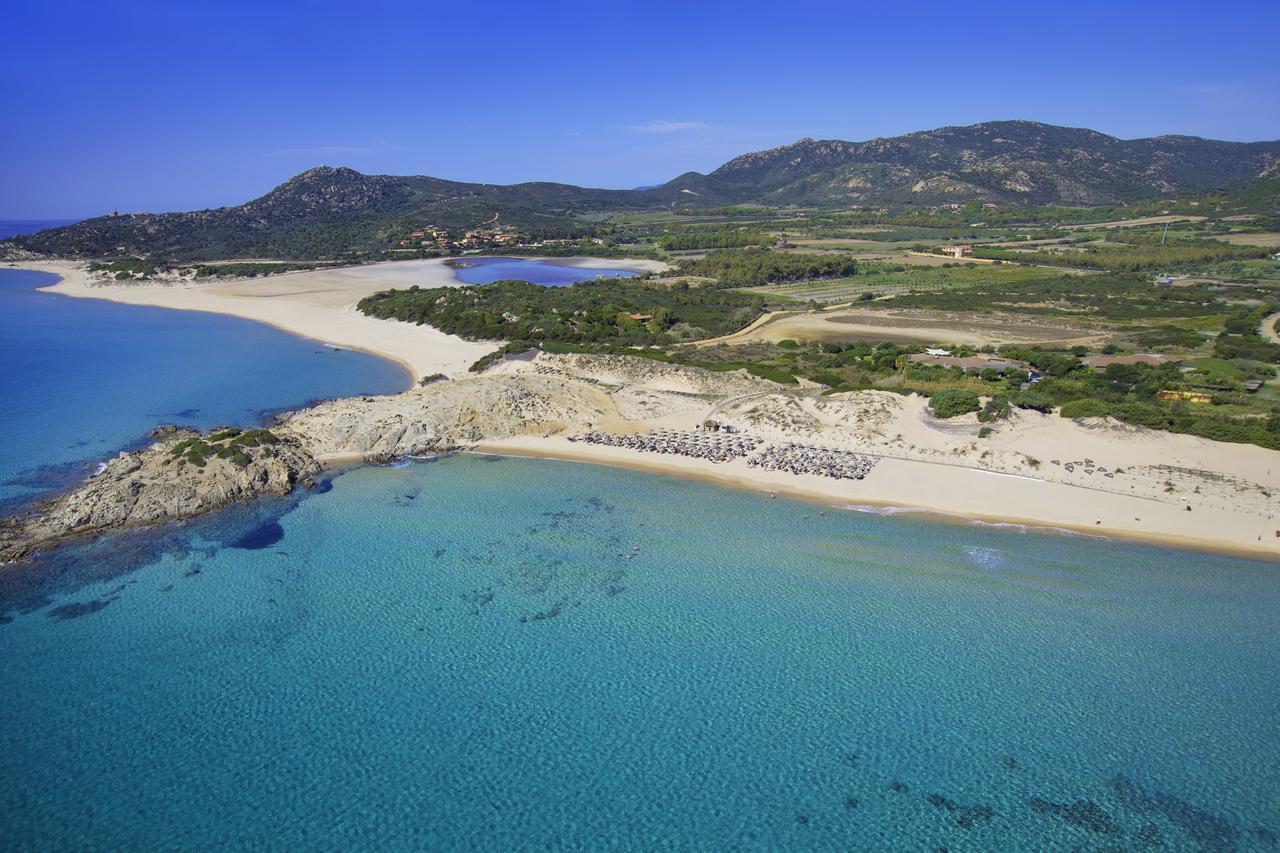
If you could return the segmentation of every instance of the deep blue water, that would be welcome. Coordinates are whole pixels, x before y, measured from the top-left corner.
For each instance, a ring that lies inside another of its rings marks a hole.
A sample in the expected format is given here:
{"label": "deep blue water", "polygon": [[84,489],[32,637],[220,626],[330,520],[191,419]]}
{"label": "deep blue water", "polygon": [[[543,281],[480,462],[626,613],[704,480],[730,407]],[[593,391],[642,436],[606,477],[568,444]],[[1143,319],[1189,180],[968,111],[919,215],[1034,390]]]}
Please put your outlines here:
{"label": "deep blue water", "polygon": [[0,241],[14,236],[30,234],[43,230],[72,224],[81,220],[75,219],[60,219],[56,220],[0,220]]}
{"label": "deep blue water", "polygon": [[141,440],[156,424],[173,423],[206,428],[222,424],[248,425],[265,421],[273,410],[298,406],[318,398],[401,391],[408,386],[409,376],[394,363],[358,352],[338,351],[268,326],[218,315],[134,306],[48,294],[35,289],[57,280],[50,274],[0,268],[0,405],[0,509],[41,491],[79,479],[98,462]]}
{"label": "deep blue water", "polygon": [[458,279],[469,284],[486,284],[501,280],[521,280],[545,286],[563,286],[583,281],[592,281],[599,277],[629,277],[637,275],[634,271],[622,269],[603,269],[583,267],[573,267],[548,261],[500,257],[468,256],[458,260],[470,266],[455,268]]}
{"label": "deep blue water", "polygon": [[0,800],[7,849],[455,849],[1186,850],[1274,850],[1280,807],[1280,572],[1271,564],[1075,537],[1032,534],[853,513],[624,471],[558,462],[464,457],[404,468],[360,468],[336,477],[329,492],[235,509],[161,534],[128,534],[65,550],[44,565],[0,577]]}

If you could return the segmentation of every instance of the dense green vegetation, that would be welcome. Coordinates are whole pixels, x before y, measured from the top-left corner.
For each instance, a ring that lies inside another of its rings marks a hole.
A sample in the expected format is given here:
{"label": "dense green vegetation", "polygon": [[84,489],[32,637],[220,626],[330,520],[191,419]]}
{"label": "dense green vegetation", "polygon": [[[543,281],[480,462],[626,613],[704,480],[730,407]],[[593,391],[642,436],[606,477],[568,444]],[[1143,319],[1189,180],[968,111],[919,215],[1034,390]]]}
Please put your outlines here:
{"label": "dense green vegetation", "polygon": [[238,262],[219,264],[202,264],[195,267],[196,278],[219,277],[258,277],[296,271],[315,269],[320,265],[313,263],[297,262],[260,263],[256,262]]}
{"label": "dense green vegetation", "polygon": [[678,262],[678,274],[714,278],[721,287],[743,287],[775,283],[851,276],[857,272],[857,262],[852,256],[779,252],[766,249],[725,249],[711,252],[702,258],[694,260],[682,260]]}
{"label": "dense green vegetation", "polygon": [[1243,245],[1236,245],[1215,240],[1186,240],[1159,245],[1158,236],[1123,238],[1124,245],[1087,245],[1069,252],[1012,250],[987,247],[975,248],[974,257],[1029,263],[1117,271],[1134,271],[1146,269],[1175,270],[1191,264],[1261,258],[1267,257],[1270,252],[1265,248]]}
{"label": "dense green vegetation", "polygon": [[87,267],[90,272],[102,272],[119,280],[124,280],[132,278],[148,278],[161,271],[168,269],[168,265],[161,261],[150,258],[141,258],[127,257],[105,262],[91,261]]}
{"label": "dense green vegetation", "polygon": [[659,244],[664,251],[671,251],[710,249],[720,249],[771,244],[775,239],[767,232],[754,228],[722,227],[709,227],[685,228],[662,236],[659,240]]}
{"label": "dense green vegetation", "polygon": [[938,418],[949,418],[968,413],[978,411],[981,407],[980,399],[975,392],[962,389],[954,389],[940,391],[932,395],[929,402],[929,407]]}
{"label": "dense green vegetation", "polygon": [[1126,422],[1158,430],[1194,435],[1218,441],[1255,444],[1266,448],[1280,450],[1280,414],[1273,414],[1264,420],[1226,417],[1193,410],[1185,404],[1162,405],[1138,402],[1110,402],[1081,398],[1064,404],[1060,411],[1062,417],[1079,418],[1108,416]]}
{"label": "dense green vegetation", "polygon": [[712,288],[694,288],[681,284],[672,286],[636,280],[605,279],[563,287],[544,287],[520,281],[505,281],[474,287],[392,290],[370,296],[358,303],[361,311],[372,316],[429,325],[471,340],[501,340],[554,341],[624,345],[654,345],[726,334],[747,325],[767,309],[769,302],[765,297]]}
{"label": "dense green vegetation", "polygon": [[204,468],[211,457],[226,459],[241,468],[248,467],[254,456],[254,449],[259,448],[262,455],[269,456],[273,454],[272,446],[278,444],[279,439],[267,429],[254,429],[243,431],[236,428],[225,428],[205,437],[195,436],[178,441],[170,450],[171,456],[181,464],[189,463],[198,468]]}
{"label": "dense green vegetation", "polygon": [[1003,290],[1003,283],[1040,281],[1055,274],[1042,269],[1011,264],[992,265],[961,262],[930,266],[869,261],[859,261],[856,276],[766,285],[755,288],[756,292],[807,301],[811,300],[823,303],[839,303],[868,300],[880,296],[902,294],[914,291],[933,291],[984,285],[990,290]]}

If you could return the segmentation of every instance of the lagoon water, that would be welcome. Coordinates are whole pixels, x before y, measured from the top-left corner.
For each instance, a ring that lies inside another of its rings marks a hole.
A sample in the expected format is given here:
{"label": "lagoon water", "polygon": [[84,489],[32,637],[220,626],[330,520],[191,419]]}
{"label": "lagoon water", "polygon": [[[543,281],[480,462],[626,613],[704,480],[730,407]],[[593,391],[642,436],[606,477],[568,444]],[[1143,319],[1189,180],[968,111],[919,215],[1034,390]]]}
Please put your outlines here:
{"label": "lagoon water", "polygon": [[430,464],[346,471],[323,493],[232,510],[164,533],[122,535],[65,550],[34,570],[0,576],[0,801],[7,849],[710,849],[928,850],[1273,849],[1280,829],[1280,633],[1275,630],[1280,581],[1276,565],[1076,537],[1034,534],[855,513],[626,471],[548,461],[459,455]]}
{"label": "lagoon water", "polygon": [[38,288],[55,282],[53,274],[0,268],[0,400],[0,510],[81,477],[96,464],[141,439],[157,424],[172,423],[206,428],[221,424],[251,425],[264,422],[273,410],[301,406],[317,398],[397,392],[407,387],[410,379],[398,365],[362,353],[336,350],[265,325],[217,315],[118,304],[38,292]]}
{"label": "lagoon water", "polygon": [[521,280],[545,286],[563,286],[602,277],[634,277],[636,272],[624,269],[604,269],[570,266],[549,261],[501,257],[468,256],[460,260],[468,265],[454,269],[458,279],[468,284],[486,284],[502,280]]}

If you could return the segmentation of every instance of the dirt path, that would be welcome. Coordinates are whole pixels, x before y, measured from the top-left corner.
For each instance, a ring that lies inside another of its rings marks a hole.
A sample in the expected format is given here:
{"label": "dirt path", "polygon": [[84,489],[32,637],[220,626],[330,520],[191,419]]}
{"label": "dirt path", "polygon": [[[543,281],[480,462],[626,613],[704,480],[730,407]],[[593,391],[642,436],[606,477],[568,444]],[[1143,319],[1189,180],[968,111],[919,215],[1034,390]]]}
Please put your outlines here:
{"label": "dirt path", "polygon": [[1260,328],[1260,333],[1264,339],[1280,344],[1280,332],[1277,332],[1277,323],[1280,322],[1280,312],[1267,316],[1263,321]]}

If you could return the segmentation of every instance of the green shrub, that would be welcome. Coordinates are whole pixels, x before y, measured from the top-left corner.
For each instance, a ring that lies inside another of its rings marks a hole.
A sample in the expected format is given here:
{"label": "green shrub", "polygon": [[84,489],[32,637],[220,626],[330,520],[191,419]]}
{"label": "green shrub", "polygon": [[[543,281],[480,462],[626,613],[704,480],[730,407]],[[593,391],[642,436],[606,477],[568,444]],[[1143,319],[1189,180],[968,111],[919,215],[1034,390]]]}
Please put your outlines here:
{"label": "green shrub", "polygon": [[1011,397],[1011,403],[1019,408],[1036,410],[1047,413],[1053,409],[1053,402],[1045,395],[1037,392],[1028,390],[1018,392]]}
{"label": "green shrub", "polygon": [[946,390],[937,392],[930,397],[929,406],[936,417],[943,418],[949,418],[978,411],[981,406],[979,397],[975,392],[964,390]]}
{"label": "green shrub", "polygon": [[812,381],[816,383],[829,386],[833,388],[843,385],[843,379],[837,374],[826,371],[820,371],[810,375],[808,378]]}
{"label": "green shrub", "polygon": [[1007,416],[1010,409],[1009,399],[1005,396],[999,395],[990,398],[978,414],[978,421],[985,422],[996,420]]}

